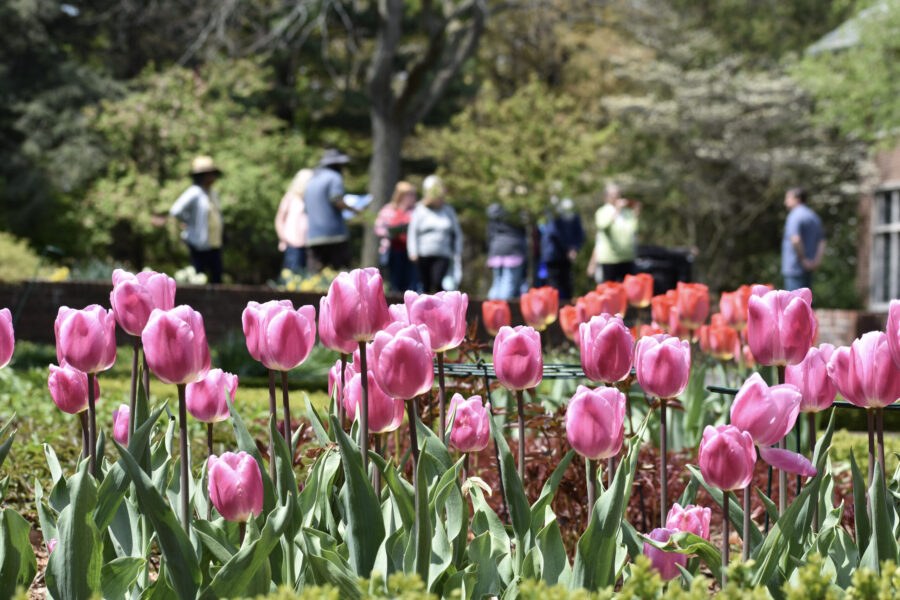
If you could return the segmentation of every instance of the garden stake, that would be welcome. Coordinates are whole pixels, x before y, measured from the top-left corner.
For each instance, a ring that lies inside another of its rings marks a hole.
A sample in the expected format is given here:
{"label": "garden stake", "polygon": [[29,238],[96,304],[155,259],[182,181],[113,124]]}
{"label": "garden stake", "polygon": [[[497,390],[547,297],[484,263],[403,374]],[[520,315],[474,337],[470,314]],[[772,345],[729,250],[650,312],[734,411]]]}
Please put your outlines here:
{"label": "garden stake", "polygon": [[660,493],[661,527],[665,527],[667,512],[667,453],[666,410],[667,399],[660,398]]}
{"label": "garden stake", "polygon": [[96,374],[87,373],[88,383],[88,429],[89,441],[89,471],[91,475],[96,476],[96,439],[97,435],[96,428],[95,395],[94,385]]}
{"label": "garden stake", "polygon": [[132,336],[133,348],[129,405],[130,413],[128,429],[129,433],[129,440],[134,435],[135,429],[135,424],[137,388],[139,361],[139,357],[141,338],[136,336]]}
{"label": "garden stake", "polygon": [[[788,479],[786,471],[779,469],[778,477],[779,479],[779,515],[783,514],[787,509],[788,503]],[[779,384],[785,384],[786,367],[780,364],[777,368]],[[782,449],[786,449],[786,438],[782,438],[778,443],[778,448]]]}
{"label": "garden stake", "polygon": [[437,352],[437,359],[439,383],[438,390],[439,418],[439,438],[443,444],[447,445],[446,434],[446,414],[445,391],[444,364],[444,352]]}
{"label": "garden stake", "polygon": [[[482,378],[485,391],[484,395],[491,407],[489,418],[493,419],[493,406],[489,382],[489,377],[486,363],[480,357],[478,363],[482,366]],[[508,504],[502,477],[498,477],[499,484],[502,498],[504,511],[503,516],[505,524],[509,525],[509,511]],[[499,470],[500,461],[499,446],[495,438],[493,441],[496,463]]]}
{"label": "garden stake", "polygon": [[360,364],[361,384],[361,392],[360,403],[358,409],[360,424],[360,431],[359,431],[363,470],[368,478],[368,464],[369,460],[368,453],[368,378],[366,358],[366,341],[360,341]]}
{"label": "garden stake", "polygon": [[292,437],[289,398],[288,379],[288,375],[287,371],[281,371],[281,382],[283,406],[284,428],[284,433],[285,441],[288,447],[290,454],[293,455],[293,449],[291,445]]}
{"label": "garden stake", "polygon": [[188,481],[189,462],[187,438],[186,384],[177,384],[179,401],[180,457],[180,471],[181,505],[182,520],[183,526],[186,532],[190,533],[190,507],[189,509],[190,497]]}
{"label": "garden stake", "polygon": [[518,414],[518,432],[519,436],[518,445],[518,469],[520,479],[524,486],[525,460],[525,432],[524,409],[523,390],[517,390],[516,394]]}
{"label": "garden stake", "polygon": [[345,386],[345,370],[348,357],[347,353],[341,353],[340,358],[340,393],[341,397],[337,399],[338,409],[338,421],[342,429],[344,426],[344,409],[343,398]]}
{"label": "garden stake", "polygon": [[89,433],[88,416],[86,411],[81,411],[79,415],[82,428],[82,441],[83,445],[82,450],[82,459],[87,459],[89,455]]}
{"label": "garden stake", "polygon": [[642,483],[638,482],[639,499],[639,503],[641,511],[641,517],[642,529],[645,533],[648,529],[644,496]]}
{"label": "garden stake", "polygon": [[722,551],[722,575],[721,586],[724,590],[726,583],[726,574],[729,561],[729,553],[730,549],[729,540],[729,502],[730,492],[723,490],[723,528]]}
{"label": "garden stake", "polygon": [[751,551],[750,542],[751,538],[749,533],[751,525],[751,493],[752,481],[744,489],[744,497],[743,508],[744,512],[743,525],[743,536],[742,559],[745,562],[749,560]]}
{"label": "garden stake", "polygon": [[593,510],[596,499],[596,475],[598,467],[596,459],[587,459],[587,484],[588,506],[588,515],[587,524],[590,525]]}
{"label": "garden stake", "polygon": [[[275,372],[270,369],[269,372],[269,402],[270,416],[277,419],[276,415],[277,413],[275,391]],[[268,447],[269,459],[269,465],[270,477],[273,483],[276,481],[275,456],[274,439],[270,430],[269,437],[269,443]]]}
{"label": "garden stake", "polygon": [[870,487],[871,485],[874,473],[875,450],[874,435],[874,412],[872,408],[867,408],[866,411],[867,415],[868,437],[868,483]]}

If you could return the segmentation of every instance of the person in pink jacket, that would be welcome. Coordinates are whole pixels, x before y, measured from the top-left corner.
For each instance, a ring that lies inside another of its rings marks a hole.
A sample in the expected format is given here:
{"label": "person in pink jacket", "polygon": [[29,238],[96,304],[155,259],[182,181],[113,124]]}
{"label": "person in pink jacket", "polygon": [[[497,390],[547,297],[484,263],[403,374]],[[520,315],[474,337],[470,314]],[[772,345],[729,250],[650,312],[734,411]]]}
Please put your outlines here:
{"label": "person in pink jacket", "polygon": [[275,219],[275,226],[279,242],[279,250],[284,253],[283,269],[287,269],[294,273],[298,273],[306,269],[306,247],[308,227],[308,222],[303,195],[307,184],[313,175],[313,169],[301,169],[294,177],[279,205]]}

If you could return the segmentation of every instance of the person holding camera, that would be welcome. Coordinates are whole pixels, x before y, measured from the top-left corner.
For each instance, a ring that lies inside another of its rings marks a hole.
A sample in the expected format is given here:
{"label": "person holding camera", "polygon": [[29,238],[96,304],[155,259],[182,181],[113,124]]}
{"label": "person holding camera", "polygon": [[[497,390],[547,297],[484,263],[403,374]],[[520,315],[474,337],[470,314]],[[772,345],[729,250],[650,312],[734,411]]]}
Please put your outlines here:
{"label": "person holding camera", "polygon": [[627,274],[633,274],[635,270],[636,248],[636,238],[640,208],[639,203],[621,197],[619,187],[611,182],[605,188],[605,203],[595,213],[596,234],[594,250],[589,261],[587,270],[589,276],[593,276],[598,283],[606,281],[622,281]]}

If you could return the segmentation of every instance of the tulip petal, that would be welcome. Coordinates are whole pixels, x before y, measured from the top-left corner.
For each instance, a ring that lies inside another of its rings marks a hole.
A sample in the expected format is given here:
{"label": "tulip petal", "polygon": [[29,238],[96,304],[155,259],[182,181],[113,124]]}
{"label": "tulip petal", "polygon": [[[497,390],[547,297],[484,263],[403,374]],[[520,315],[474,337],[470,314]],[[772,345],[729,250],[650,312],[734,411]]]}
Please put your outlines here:
{"label": "tulip petal", "polygon": [[797,453],[787,450],[765,446],[759,446],[759,454],[763,461],[780,470],[805,477],[813,477],[817,474],[817,470],[807,458]]}

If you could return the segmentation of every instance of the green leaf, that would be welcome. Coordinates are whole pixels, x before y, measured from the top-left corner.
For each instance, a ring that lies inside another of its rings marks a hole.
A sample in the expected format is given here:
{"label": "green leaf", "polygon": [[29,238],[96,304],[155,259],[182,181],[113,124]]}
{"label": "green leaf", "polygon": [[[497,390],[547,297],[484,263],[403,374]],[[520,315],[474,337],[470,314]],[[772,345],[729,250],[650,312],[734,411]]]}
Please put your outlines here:
{"label": "green leaf", "polygon": [[128,451],[116,442],[122,461],[135,486],[142,515],[147,518],[156,533],[157,541],[161,550],[174,591],[182,598],[195,598],[201,579],[201,574],[194,548],[172,509],[165,501],[162,496]]}
{"label": "green leaf", "polygon": [[342,495],[347,523],[345,537],[350,558],[350,563],[358,576],[363,577],[369,576],[380,546],[385,536],[384,523],[381,515],[380,506],[370,482],[363,470],[361,453],[358,447],[339,426],[336,417],[331,415],[331,426],[336,435],[341,453],[345,482]]}
{"label": "green leaf", "polygon": [[689,481],[678,500],[678,503],[683,507],[687,506],[694,503],[700,484],[698,480],[692,477]]}
{"label": "green leaf", "polygon": [[269,422],[269,434],[273,436],[275,449],[275,462],[276,484],[277,496],[281,504],[285,504],[288,500],[288,497],[296,498],[298,486],[293,470],[293,458],[285,440],[276,427],[274,415],[270,415]]}
{"label": "green leaf", "polygon": [[500,466],[502,482],[506,495],[513,527],[519,547],[519,551],[524,555],[527,550],[524,545],[531,526],[531,510],[525,492],[523,483],[519,477],[514,459],[507,443],[493,417],[489,417],[491,434],[498,447],[500,456]]}
{"label": "green leaf", "polygon": [[400,476],[392,462],[384,461],[384,465],[382,469],[384,480],[389,490],[401,519],[404,528],[411,531],[414,525],[416,508],[414,494],[414,489],[412,485]]}
{"label": "green leaf", "polygon": [[28,588],[31,584],[37,572],[37,564],[30,542],[31,525],[21,515],[9,508],[4,508],[0,513],[0,598],[11,598],[15,596],[17,587]]}
{"label": "green leaf", "polygon": [[101,589],[104,600],[125,600],[130,598],[129,591],[147,561],[143,558],[131,557],[121,557],[103,565],[101,572]]}
{"label": "green leaf", "polygon": [[415,552],[414,569],[424,583],[429,581],[429,570],[432,547],[432,528],[430,520],[431,512],[429,508],[425,471],[425,463],[421,459],[424,454],[424,449],[429,446],[429,441],[434,445],[439,444],[436,437],[434,440],[426,440],[420,459],[416,466],[416,487],[419,493],[415,498],[415,504],[416,516],[414,544]]}
{"label": "green leaf", "polygon": [[539,549],[542,563],[540,577],[549,586],[556,585],[564,574],[571,569],[557,520],[553,519],[537,534],[536,539],[537,550]]}
{"label": "green leaf", "polygon": [[238,552],[238,548],[233,545],[229,539],[229,533],[226,529],[228,522],[223,519],[212,522],[198,519],[193,522],[193,530],[203,545],[217,560],[223,563],[227,562]]}
{"label": "green leaf", "polygon": [[[736,533],[743,539],[744,535],[743,530],[743,510],[741,506],[741,502],[737,501],[732,494],[729,504],[729,515],[730,521]],[[706,483],[699,469],[693,465],[685,465],[692,475],[721,508],[723,505],[723,500],[724,496],[721,490]],[[762,534],[757,527],[751,524],[750,534],[751,544],[754,549],[759,547],[763,540]]]}
{"label": "green leaf", "polygon": [[9,432],[10,428],[16,416],[16,413],[13,414],[0,431],[0,439],[3,439],[9,433],[9,437],[0,446],[0,466],[1,468],[9,453],[16,435],[17,431],[13,430]]}
{"label": "green leaf", "polygon": [[531,508],[532,522],[532,532],[535,534],[544,527],[544,509],[552,503],[559,485],[563,478],[566,470],[571,462],[575,454],[574,450],[570,449],[554,469],[554,471],[544,484],[540,495]]}
{"label": "green leaf", "polygon": [[894,511],[893,502],[888,506],[885,490],[885,483],[881,471],[880,463],[876,460],[872,481],[869,490],[869,509],[872,515],[872,537],[869,546],[864,554],[861,566],[867,566],[880,573],[880,566],[886,561],[892,561],[896,563],[898,559],[898,542],[894,536],[889,511]]}
{"label": "green leaf", "polygon": [[435,457],[440,463],[442,467],[442,471],[451,468],[453,462],[451,457],[445,446],[434,432],[429,428],[416,416],[416,423],[417,439],[420,449],[420,455],[426,443],[430,441],[431,445],[429,446],[431,455]]}
{"label": "green leaf", "polygon": [[770,519],[774,522],[778,520],[778,510],[777,506],[762,490],[757,487],[755,490],[758,496],[762,502]]}
{"label": "green leaf", "polygon": [[633,561],[643,554],[643,538],[627,520],[623,519],[622,524],[623,542],[629,555]]}
{"label": "green leaf", "polygon": [[302,392],[306,410],[307,416],[319,443],[323,447],[335,441],[329,434],[321,420],[317,412],[312,405],[306,393]]}
{"label": "green leaf", "polygon": [[495,597],[500,594],[500,582],[495,559],[492,552],[492,541],[489,531],[475,537],[468,547],[468,554],[472,563],[477,569],[474,587],[470,598],[480,599],[486,596]]}
{"label": "green leaf", "polygon": [[[862,555],[868,546],[871,536],[872,530],[867,510],[854,510],[854,531],[859,554]],[[855,459],[852,449],[850,455],[854,507],[862,507],[866,506],[866,485]]]}
{"label": "green leaf", "polygon": [[[695,554],[705,563],[710,570],[715,580],[721,581],[721,563],[722,559],[721,552],[710,542],[690,532],[678,532],[673,534],[666,543],[656,542],[645,536],[643,539],[655,547],[684,554]],[[677,549],[672,549],[672,544],[677,545]]]}

